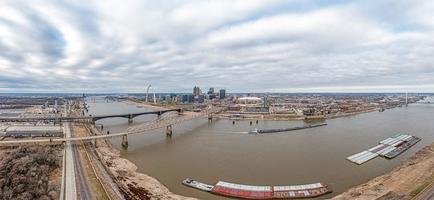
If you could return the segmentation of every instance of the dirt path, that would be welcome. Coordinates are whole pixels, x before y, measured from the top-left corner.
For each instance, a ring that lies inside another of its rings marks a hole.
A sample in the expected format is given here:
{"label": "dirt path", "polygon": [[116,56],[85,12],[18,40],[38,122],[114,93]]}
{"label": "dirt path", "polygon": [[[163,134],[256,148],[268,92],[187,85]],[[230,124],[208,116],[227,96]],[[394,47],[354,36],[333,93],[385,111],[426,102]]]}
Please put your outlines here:
{"label": "dirt path", "polygon": [[333,198],[333,199],[338,200],[348,199],[355,200],[371,200],[375,199],[379,200],[392,199],[410,199],[421,191],[433,180],[434,166],[434,143],[425,147],[419,151],[413,156],[402,164],[394,169],[390,172],[381,176],[375,178],[365,183],[352,188],[345,192]]}

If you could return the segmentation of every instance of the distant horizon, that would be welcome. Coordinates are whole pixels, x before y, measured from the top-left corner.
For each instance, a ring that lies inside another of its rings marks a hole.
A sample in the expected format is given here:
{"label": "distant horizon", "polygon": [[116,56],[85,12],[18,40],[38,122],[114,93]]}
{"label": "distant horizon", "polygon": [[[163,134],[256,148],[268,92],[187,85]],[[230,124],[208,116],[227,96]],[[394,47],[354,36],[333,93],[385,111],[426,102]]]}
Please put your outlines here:
{"label": "distant horizon", "polygon": [[[434,92],[230,92],[226,91],[226,94],[407,94],[434,94]],[[0,96],[2,94],[73,94],[80,95],[84,94],[86,95],[90,95],[117,94],[132,94],[130,95],[139,94],[146,94],[146,92],[94,92],[90,93],[74,92],[0,92]],[[193,92],[155,92],[155,94],[190,94]],[[207,92],[203,92],[204,95]]]}

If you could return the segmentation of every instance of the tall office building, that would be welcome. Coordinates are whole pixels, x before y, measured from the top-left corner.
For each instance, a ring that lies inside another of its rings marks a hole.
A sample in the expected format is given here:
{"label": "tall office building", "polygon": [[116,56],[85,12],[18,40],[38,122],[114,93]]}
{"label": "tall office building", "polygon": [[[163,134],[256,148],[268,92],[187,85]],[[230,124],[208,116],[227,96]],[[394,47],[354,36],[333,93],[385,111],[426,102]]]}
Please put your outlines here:
{"label": "tall office building", "polygon": [[199,96],[201,93],[201,89],[197,86],[196,85],[193,89],[193,96]]}
{"label": "tall office building", "polygon": [[186,94],[182,96],[182,102],[185,103],[192,103],[193,101],[193,95],[189,94]]}
{"label": "tall office building", "polygon": [[264,96],[264,101],[263,101],[264,103],[264,107],[267,108],[269,107],[269,101],[268,96]]}
{"label": "tall office building", "polygon": [[209,88],[209,90],[207,94],[210,95],[214,94],[214,88],[210,87],[212,88]]}
{"label": "tall office building", "polygon": [[220,89],[219,95],[220,99],[224,99],[226,97],[226,93],[225,89]]}

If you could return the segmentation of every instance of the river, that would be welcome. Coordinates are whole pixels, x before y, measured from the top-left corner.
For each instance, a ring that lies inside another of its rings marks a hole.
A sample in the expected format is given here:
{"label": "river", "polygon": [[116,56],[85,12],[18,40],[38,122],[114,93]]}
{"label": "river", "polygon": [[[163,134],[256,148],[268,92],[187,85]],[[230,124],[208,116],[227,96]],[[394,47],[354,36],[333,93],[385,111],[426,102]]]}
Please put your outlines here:
{"label": "river", "polygon": [[[198,119],[173,126],[173,138],[167,138],[163,129],[128,137],[129,145],[128,150],[121,148],[120,139],[111,139],[113,145],[121,150],[121,156],[135,163],[138,167],[138,171],[154,177],[164,184],[173,192],[177,194],[205,199],[220,199],[224,197],[217,196],[181,185],[181,181],[186,178],[191,178],[205,183],[214,184],[220,180],[237,183],[255,185],[286,185],[303,184],[315,182],[323,182],[328,184],[334,192],[316,199],[329,198],[343,192],[351,187],[367,181],[372,178],[387,172],[411,156],[418,150],[434,141],[434,123],[430,122],[434,114],[434,105],[426,104],[413,104],[406,107],[396,108],[382,112],[374,112],[327,120],[328,126],[289,132],[255,135],[243,133],[256,128],[284,128],[303,125],[303,121],[261,121],[257,124],[250,125],[249,121],[237,121],[234,126],[231,120],[216,120],[209,122],[205,119]],[[360,152],[376,145],[381,140],[399,133],[405,133],[421,137],[422,141],[394,159],[390,160],[378,157],[362,165],[357,165],[345,160],[347,156]],[[96,99],[88,101],[89,113],[93,115],[108,114],[133,113],[149,110],[148,109],[124,102],[108,102]],[[104,131],[117,132],[125,130],[129,125],[126,119],[122,118],[102,119],[96,123],[104,124]],[[156,118],[156,116],[139,116],[131,125]]]}

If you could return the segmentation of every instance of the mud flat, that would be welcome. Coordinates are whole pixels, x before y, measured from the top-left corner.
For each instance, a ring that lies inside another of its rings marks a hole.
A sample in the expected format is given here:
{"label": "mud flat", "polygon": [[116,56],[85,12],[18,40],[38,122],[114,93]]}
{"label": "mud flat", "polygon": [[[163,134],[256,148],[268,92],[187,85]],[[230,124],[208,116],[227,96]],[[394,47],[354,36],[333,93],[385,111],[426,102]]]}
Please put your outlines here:
{"label": "mud flat", "polygon": [[186,197],[174,194],[170,192],[168,188],[162,184],[156,179],[148,175],[137,172],[137,166],[128,160],[120,157],[120,152],[116,149],[111,146],[112,145],[105,141],[98,141],[97,148],[97,153],[100,159],[106,167],[106,169],[111,175],[121,191],[124,195],[126,199],[142,200],[145,199],[171,200],[178,199],[195,200],[195,198]]}
{"label": "mud flat", "polygon": [[399,166],[395,168],[390,172],[375,178],[363,184],[356,186],[341,194],[333,198],[334,200],[353,199],[359,200],[376,199],[411,199],[417,192],[422,190],[424,185],[431,180],[434,170],[434,143],[428,146],[427,146],[420,150],[413,156]]}

